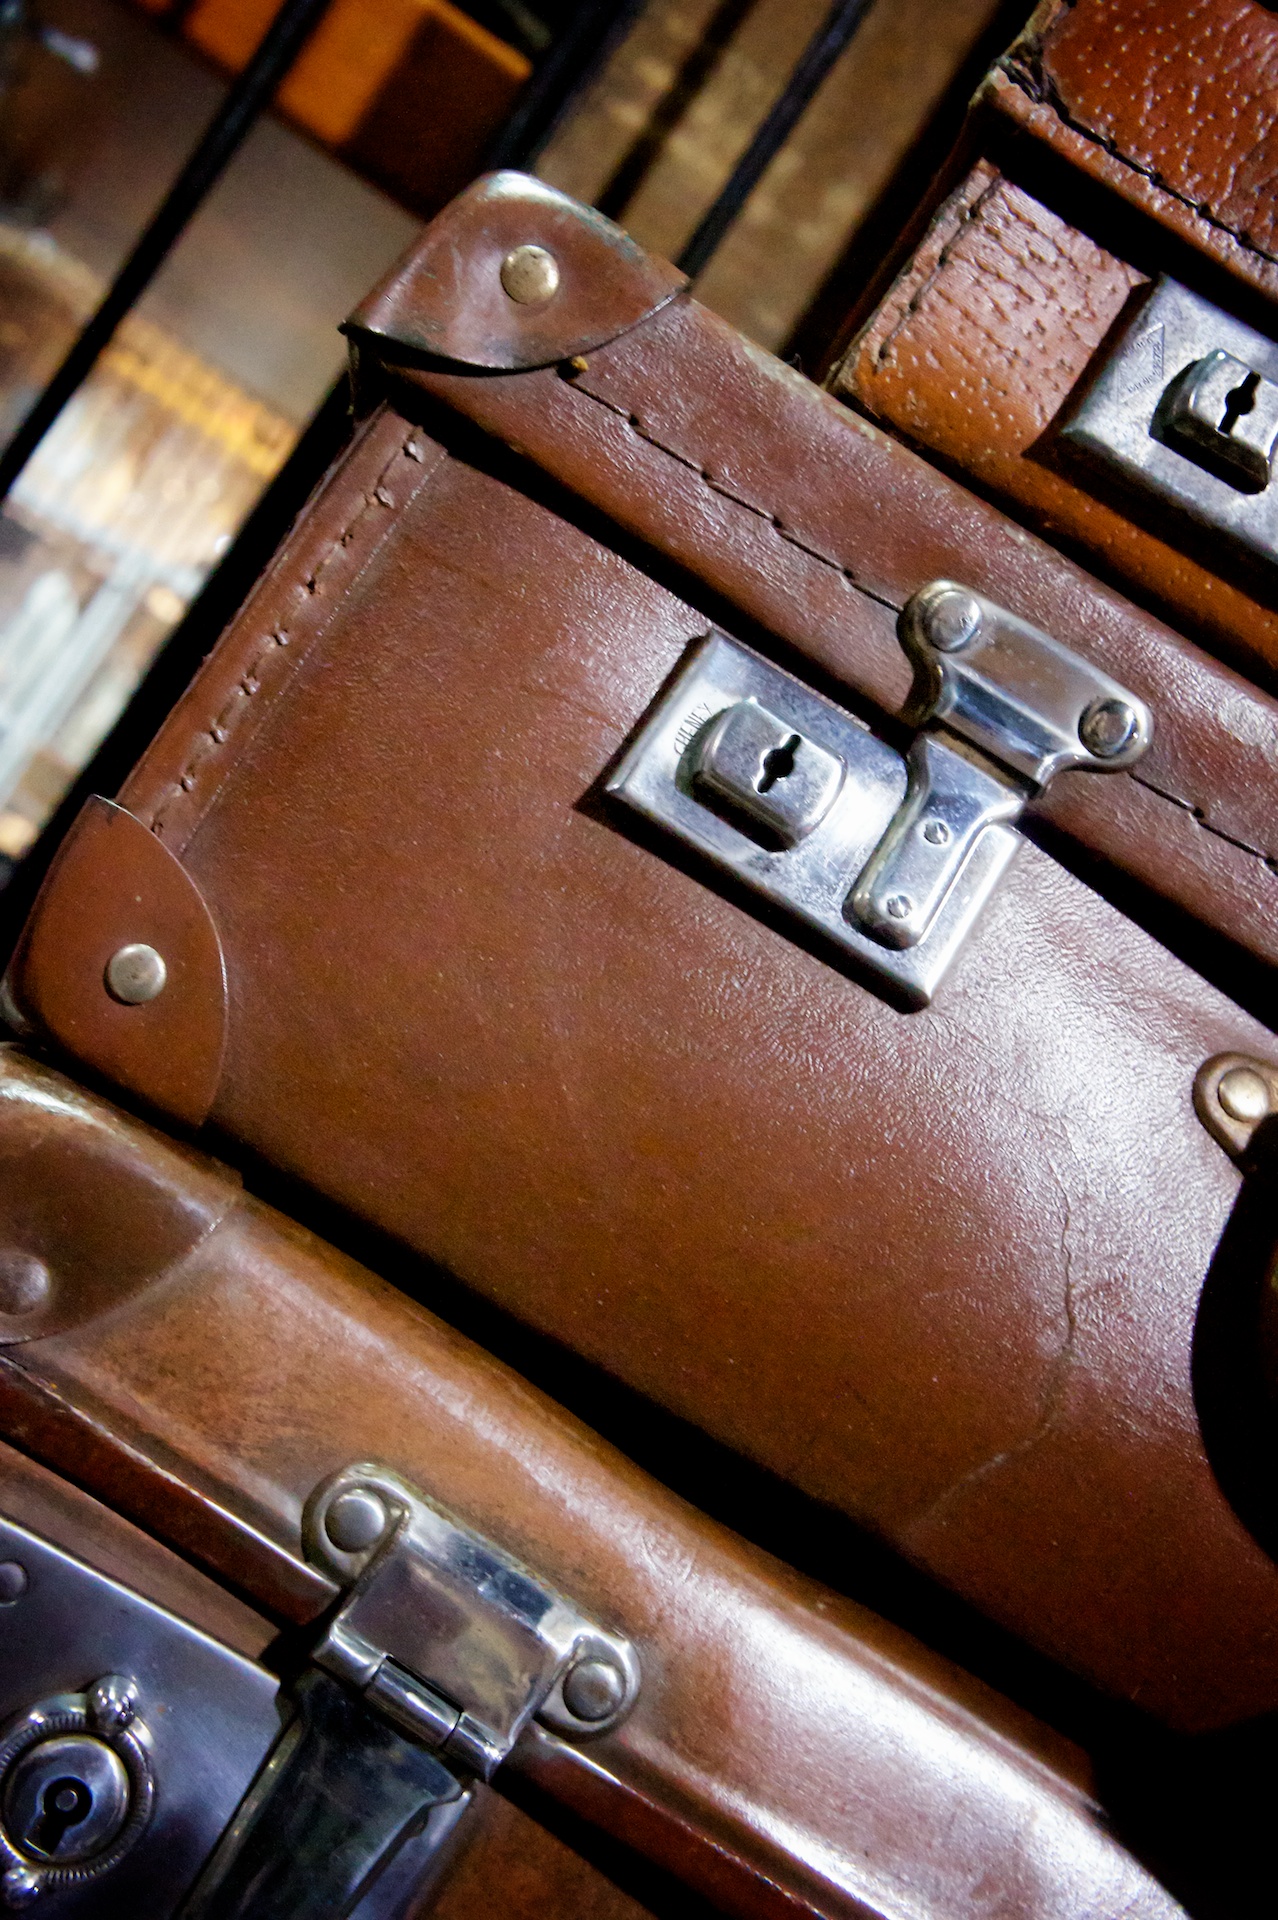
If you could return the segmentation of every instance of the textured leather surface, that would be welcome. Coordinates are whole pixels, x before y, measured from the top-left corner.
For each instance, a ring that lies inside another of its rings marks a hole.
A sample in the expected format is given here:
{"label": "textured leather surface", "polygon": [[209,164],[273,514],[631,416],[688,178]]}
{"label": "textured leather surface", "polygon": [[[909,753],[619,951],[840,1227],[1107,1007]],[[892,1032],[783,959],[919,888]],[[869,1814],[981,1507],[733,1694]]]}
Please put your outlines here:
{"label": "textured leather surface", "polygon": [[[122,1497],[110,1471],[76,1450],[86,1424],[143,1468],[129,1495],[136,1519],[171,1538],[173,1477],[209,1487],[243,1522],[235,1542],[212,1515],[194,1550],[215,1568],[231,1556],[242,1584],[255,1593],[262,1564],[240,1552],[252,1534],[299,1559],[303,1503],[316,1483],[355,1458],[386,1463],[634,1641],[645,1678],[635,1710],[619,1730],[577,1746],[542,1733],[517,1750],[513,1764],[685,1877],[726,1911],[746,1916],[809,1913],[890,1920],[1081,1920],[1170,1920],[1180,1909],[1109,1836],[1080,1782],[1078,1755],[987,1691],[870,1614],[776,1564],[670,1496],[497,1362],[270,1210],[246,1201],[143,1297],[0,1361],[0,1406],[10,1410],[41,1387],[59,1396],[60,1412],[45,1441],[114,1502]],[[0,1110],[0,1130],[21,1103],[69,1146],[82,1126],[83,1097],[58,1076],[10,1051],[0,1065],[13,1097]],[[153,1151],[161,1183],[169,1179],[165,1147],[121,1116],[114,1121],[126,1159]]]}
{"label": "textured leather surface", "polygon": [[986,85],[985,99],[1081,168],[1237,275],[1270,295],[1278,293],[1278,221],[1274,188],[1278,173],[1278,20],[1265,0],[1049,0]]}
{"label": "textured leather surface", "polygon": [[[430,225],[427,232],[353,315],[350,325],[359,334],[477,366],[509,371],[544,366],[592,351],[647,318],[686,284],[686,277],[664,261],[646,254],[610,221],[585,210],[554,189],[516,173],[498,173],[476,182]],[[500,268],[509,251],[531,245],[550,252],[560,275],[557,293],[545,302],[520,303],[504,293]]]}
{"label": "textured leather surface", "polygon": [[[181,1123],[196,1127],[206,1117],[220,1079],[227,1021],[223,959],[216,927],[190,876],[158,837],[110,802],[96,797],[89,800],[57,855],[15,965],[28,1018],[60,1039],[84,1064]],[[151,944],[164,954],[168,978],[158,999],[127,1006],[110,995],[105,978],[107,964],[117,949],[138,942]]]}
{"label": "textured leather surface", "polygon": [[1244,729],[1272,708],[1238,680],[685,300],[591,357],[586,372],[405,374],[399,401],[439,418],[442,401],[489,432],[453,452],[390,407],[375,417],[130,781],[123,800],[180,859],[213,912],[226,950],[231,1021],[215,1127],[452,1270],[474,1288],[797,1485],[864,1521],[999,1620],[1104,1686],[1188,1727],[1218,1725],[1278,1706],[1277,1575],[1225,1503],[1202,1450],[1189,1381],[1196,1303],[1239,1178],[1193,1116],[1193,1076],[1211,1054],[1269,1050],[1261,1028],[1033,846],[1021,853],[932,1010],[904,1017],[601,807],[599,784],[689,644],[707,632],[706,598],[757,642],[897,708],[909,687],[894,611],[924,579],[956,573],[1108,665],[1156,707],[1158,742],[1136,777],[1064,776],[1047,798],[1051,818],[1265,952],[1275,947],[1274,872],[1242,835],[1273,828],[1272,783]]}
{"label": "textured leather surface", "polygon": [[[1076,468],[1063,470],[1052,427],[1081,388],[1133,291],[1148,284],[1144,277],[982,162],[940,210],[925,239],[835,372],[831,390],[864,409],[872,419],[966,474],[1021,512],[1046,537],[1090,548],[1111,577],[1126,578],[1225,658],[1265,679],[1278,671],[1278,616],[1230,580],[1133,521],[1094,490]],[[1243,723],[1245,733],[1258,732],[1262,760],[1278,753],[1278,736]]]}

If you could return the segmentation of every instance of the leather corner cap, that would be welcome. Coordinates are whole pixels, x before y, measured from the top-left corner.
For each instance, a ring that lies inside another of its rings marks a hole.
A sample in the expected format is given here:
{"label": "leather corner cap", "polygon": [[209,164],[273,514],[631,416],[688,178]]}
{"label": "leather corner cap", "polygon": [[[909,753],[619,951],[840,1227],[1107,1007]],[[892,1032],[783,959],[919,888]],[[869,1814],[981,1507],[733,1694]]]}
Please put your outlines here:
{"label": "leather corner cap", "polygon": [[[219,935],[199,890],[171,851],[128,811],[96,796],[88,801],[62,846],[41,891],[11,967],[6,985],[20,1016],[75,1059],[170,1118],[194,1128],[207,1116],[219,1085],[227,1028],[225,969]],[[107,967],[123,948],[152,948],[162,964],[162,984],[152,997],[128,1001],[108,987]]]}
{"label": "leather corner cap", "polygon": [[[500,371],[532,370],[596,350],[648,318],[686,286],[686,277],[664,260],[649,256],[615,224],[530,176],[507,171],[484,177],[461,194],[427,227],[420,241],[349,319],[345,330],[376,346],[379,341],[478,368]],[[543,258],[518,253],[535,248]]]}
{"label": "leather corner cap", "polygon": [[81,1324],[114,1307],[177,1265],[241,1202],[240,1178],[229,1170],[95,1100],[51,1068],[9,1045],[0,1047],[0,1347],[49,1336]]}

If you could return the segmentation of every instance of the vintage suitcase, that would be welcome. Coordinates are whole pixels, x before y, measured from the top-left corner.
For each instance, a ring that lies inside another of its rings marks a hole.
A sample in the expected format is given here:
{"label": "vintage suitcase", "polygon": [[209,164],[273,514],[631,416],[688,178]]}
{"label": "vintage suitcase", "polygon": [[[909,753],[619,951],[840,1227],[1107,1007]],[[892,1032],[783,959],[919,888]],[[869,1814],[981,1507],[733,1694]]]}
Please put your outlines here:
{"label": "vintage suitcase", "polygon": [[[2,1766],[63,1701],[62,1789],[85,1768],[85,1733],[127,1761],[133,1803],[110,1853],[78,1868],[24,1849],[27,1784],[6,1772],[0,1892],[78,1916],[252,1920],[404,1920],[466,1834],[461,1795],[477,1775],[545,1815],[557,1805],[653,1866],[634,1898],[533,1821],[481,1801],[476,1851],[440,1896],[446,1920],[499,1911],[598,1920],[701,1913],[862,1920],[1172,1919],[1183,1910],[1106,1829],[1077,1751],[892,1627],[708,1522],[466,1339],[247,1194],[228,1170],[153,1133],[10,1046],[0,1050],[0,1224],[6,1309],[0,1387],[2,1430],[46,1468],[0,1447],[0,1691],[6,1716]],[[266,1766],[187,1901],[189,1880],[265,1754]],[[424,1809],[429,1822],[361,1898],[363,1881]],[[131,1704],[123,1725],[106,1716],[101,1699]]]}
{"label": "vintage suitcase", "polygon": [[[1179,1729],[1227,1728],[1278,1708],[1278,1575],[1224,1461],[1252,1362],[1235,1313],[1199,1320],[1199,1298],[1253,1300],[1262,1253],[1239,1160],[1278,1094],[1274,1041],[1239,982],[1269,984],[1278,934],[1272,852],[1278,711],[1268,697],[721,324],[611,225],[534,182],[505,174],[467,191],[351,323],[364,425],[116,802],[93,801],[63,847],[8,976],[14,1015],[67,1060],[243,1163],[293,1180],[293,1206],[368,1227],[890,1545],[1052,1659]],[[300,1393],[284,1335],[263,1339],[255,1422]],[[156,1371],[131,1323],[116,1354],[130,1406]],[[168,1362],[203,1408],[205,1350],[180,1347]],[[1216,1381],[1225,1415],[1209,1459],[1195,1398]]]}
{"label": "vintage suitcase", "polygon": [[[875,310],[854,315],[854,338],[834,350],[833,391],[956,472],[1269,688],[1278,676],[1278,623],[1274,593],[1277,544],[1268,468],[1278,421],[1273,175],[1278,19],[1263,0],[1048,0],[978,94],[962,150],[928,230]],[[1275,750],[1267,733],[1250,743],[1262,754]]]}

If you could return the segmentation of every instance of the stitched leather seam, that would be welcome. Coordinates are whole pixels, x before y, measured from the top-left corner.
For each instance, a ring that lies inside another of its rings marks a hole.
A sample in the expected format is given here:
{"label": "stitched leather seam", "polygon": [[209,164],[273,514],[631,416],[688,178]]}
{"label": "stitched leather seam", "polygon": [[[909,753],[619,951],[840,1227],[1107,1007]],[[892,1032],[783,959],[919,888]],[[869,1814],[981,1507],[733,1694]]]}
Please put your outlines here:
{"label": "stitched leather seam", "polygon": [[[658,440],[641,422],[638,417],[623,406],[594,391],[578,379],[571,382],[571,390],[594,402],[630,427],[637,436],[696,475],[708,489],[755,516],[777,536],[838,575],[859,592],[891,612],[899,614],[902,606],[862,584],[849,566],[829,558],[783,525],[779,517],[740,497],[717,481],[711,472],[688,456]],[[1278,878],[1278,861],[1261,850],[1212,825],[1199,805],[1166,791],[1129,768],[1125,774],[1157,797],[1191,815],[1204,832],[1220,838],[1260,863],[1268,875]]]}
{"label": "stitched leather seam", "polygon": [[875,352],[875,364],[881,368],[889,361],[896,341],[918,314],[925,300],[946,268],[970,225],[979,219],[989,201],[996,195],[1004,184],[1001,177],[996,177],[963,211],[950,237],[946,242],[930,271],[911,297],[904,310]]}
{"label": "stitched leather seam", "polygon": [[1217,232],[1227,236],[1246,251],[1272,265],[1278,265],[1278,255],[1257,244],[1253,239],[1218,217],[1207,203],[1197,201],[1171,184],[1152,166],[1137,160],[1121,148],[1115,139],[1098,133],[1075,118],[1045,73],[1033,74],[1012,59],[1004,59],[999,68],[1030,101],[1047,106],[1065,126],[1202,219]]}
{"label": "stitched leather seam", "polygon": [[1202,808],[1157,785],[1132,769],[1130,776],[1135,782],[1184,813],[1188,814],[1201,829],[1255,859],[1272,875],[1278,878],[1278,856],[1270,855],[1214,825],[1206,818]]}
{"label": "stitched leather seam", "polygon": [[407,458],[420,464],[423,456],[410,436],[387,461],[372,488],[366,491],[356,513],[332,543],[303,584],[308,597],[293,620],[272,630],[238,682],[215,720],[196,734],[182,773],[170,785],[153,810],[150,829],[158,838],[163,838],[167,808],[184,794],[193,792],[215,762],[254,695],[262,688],[262,673],[268,660],[290,645],[298,621],[305,621],[320,594],[322,577],[339,553],[352,544],[365,518],[376,504],[398,513],[391,496],[383,489],[388,474],[400,459]]}

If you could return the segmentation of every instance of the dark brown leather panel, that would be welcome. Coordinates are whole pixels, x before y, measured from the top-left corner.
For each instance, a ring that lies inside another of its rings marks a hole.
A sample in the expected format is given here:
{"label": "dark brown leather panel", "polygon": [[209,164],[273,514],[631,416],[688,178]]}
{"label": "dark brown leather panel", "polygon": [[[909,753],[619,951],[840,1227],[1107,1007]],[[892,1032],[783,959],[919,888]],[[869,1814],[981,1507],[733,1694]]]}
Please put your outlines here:
{"label": "dark brown leather panel", "polygon": [[1274,191],[1278,170],[1278,22],[1266,0],[1048,0],[985,87],[985,98],[1038,138],[1237,275],[1271,296],[1278,291],[1278,235]]}
{"label": "dark brown leather panel", "polygon": [[1036,806],[1053,824],[1267,960],[1278,959],[1278,758],[1257,757],[1250,736],[1278,731],[1278,704],[1116,595],[746,341],[694,302],[679,302],[598,355],[570,382],[553,371],[508,377],[415,373],[411,380],[509,443],[841,679],[892,712],[905,703],[911,679],[894,631],[894,615],[918,586],[935,577],[959,578],[1050,631],[1142,694],[1156,713],[1155,745],[1132,773],[1104,780],[1085,773],[1063,775]]}
{"label": "dark brown leather panel", "polygon": [[[870,1523],[938,1572],[962,1564],[997,1617],[1104,1684],[1186,1725],[1216,1724],[1278,1703],[1278,1656],[1269,1631],[1278,1578],[1222,1501],[1203,1456],[1187,1380],[1194,1306],[1239,1177],[1193,1116],[1193,1076],[1209,1054],[1265,1050],[1262,1030],[1034,848],[1025,849],[932,1010],[906,1017],[582,804],[705,619],[584,532],[459,460],[437,459],[380,547],[228,776],[183,798],[205,810],[182,854],[223,930],[235,1014],[215,1120],[229,1134],[446,1265],[476,1288],[807,1490]],[[1054,1480],[1058,1448],[1092,1495],[1033,1557],[1020,1547],[1045,1505],[1031,1488],[1040,1451]],[[1176,1501],[1195,1576],[1167,1564],[1166,1501]],[[1003,1542],[973,1576],[963,1514],[970,1503],[983,1545],[995,1524]]]}
{"label": "dark brown leather panel", "polygon": [[477,1803],[467,1817],[464,1853],[447,1874],[437,1895],[406,1920],[422,1920],[427,1911],[438,1920],[492,1920],[496,1908],[503,1920],[643,1920],[649,1912],[665,1913],[663,1905],[647,1906],[627,1893],[568,1845],[500,1795],[478,1785]]}
{"label": "dark brown leather panel", "polygon": [[1108,575],[1128,578],[1140,592],[1166,607],[1218,654],[1263,677],[1278,671],[1278,616],[1231,582],[1134,522],[1058,467],[1051,432],[1130,297],[1147,280],[982,162],[942,207],[924,240],[834,375],[831,389],[882,425],[957,467],[1024,514],[1045,537],[1084,545],[1097,555]]}
{"label": "dark brown leather panel", "polygon": [[[1078,1915],[1174,1916],[1177,1907],[1107,1836],[1078,1780],[1078,1756],[988,1692],[871,1615],[751,1549],[662,1490],[495,1361],[281,1217],[247,1199],[185,1263],[112,1315],[27,1348],[0,1367],[57,1386],[69,1411],[84,1397],[138,1459],[176,1462],[238,1512],[244,1531],[299,1557],[303,1503],[317,1481],[357,1457],[382,1460],[634,1641],[645,1679],[635,1711],[619,1730],[578,1747],[543,1734],[521,1765],[741,1916],[790,1913],[979,1920],[994,1903],[1013,1920],[1075,1920]],[[3,1068],[59,1129],[75,1125],[74,1104],[59,1108],[60,1077],[8,1055]],[[167,1470],[157,1473],[143,1521],[163,1535],[171,1520]],[[204,1552],[217,1561],[220,1524],[210,1508]]]}
{"label": "dark brown leather panel", "polygon": [[137,1592],[251,1659],[259,1659],[277,1633],[276,1626],[125,1518],[40,1464],[0,1441],[0,1512],[98,1571]]}

